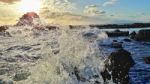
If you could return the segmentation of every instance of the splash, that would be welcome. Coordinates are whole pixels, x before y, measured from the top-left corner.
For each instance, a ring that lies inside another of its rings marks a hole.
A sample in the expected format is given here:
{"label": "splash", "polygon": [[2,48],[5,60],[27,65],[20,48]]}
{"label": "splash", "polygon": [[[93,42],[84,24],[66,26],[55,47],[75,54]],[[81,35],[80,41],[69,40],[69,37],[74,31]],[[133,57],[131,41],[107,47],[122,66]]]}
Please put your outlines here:
{"label": "splash", "polygon": [[[47,30],[38,30],[36,29],[31,26],[22,26],[18,27],[12,27],[7,30],[11,35],[11,37],[2,37],[0,41],[0,50],[3,54],[3,56],[8,56],[8,58],[16,58],[17,54],[18,55],[25,58],[23,60],[20,58],[15,60],[14,65],[18,65],[18,66],[22,67],[21,71],[26,71],[30,72],[30,76],[25,80],[17,81],[13,81],[17,84],[95,84],[96,82],[103,83],[103,81],[100,75],[100,70],[101,72],[103,70],[103,66],[104,56],[102,53],[101,49],[98,45],[99,42],[108,37],[107,36],[107,35],[99,30],[100,29],[91,29],[87,26],[84,27],[86,28],[79,28],[71,29],[67,26],[59,26],[59,29]],[[14,74],[8,74],[10,75],[10,79],[13,78]],[[6,63],[9,65],[12,63],[8,62]],[[20,71],[19,68],[18,71]],[[31,58],[33,59],[28,59]],[[36,59],[39,58],[38,60]]]}

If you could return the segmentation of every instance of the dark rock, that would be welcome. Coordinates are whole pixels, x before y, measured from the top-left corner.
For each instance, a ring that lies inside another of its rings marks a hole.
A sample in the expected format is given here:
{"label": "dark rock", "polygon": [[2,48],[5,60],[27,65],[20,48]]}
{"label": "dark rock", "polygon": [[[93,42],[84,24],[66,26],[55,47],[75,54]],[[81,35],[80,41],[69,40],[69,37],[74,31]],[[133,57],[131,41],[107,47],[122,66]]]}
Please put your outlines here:
{"label": "dark rock", "polygon": [[98,81],[94,81],[96,82],[93,84],[102,84]]}
{"label": "dark rock", "polygon": [[45,27],[49,30],[53,30],[60,29],[56,26],[47,26]]}
{"label": "dark rock", "polygon": [[131,42],[131,40],[127,38],[123,39],[125,42]]}
{"label": "dark rock", "polygon": [[114,37],[125,36],[129,36],[129,31],[124,31],[117,30],[113,31],[106,31],[106,33],[108,36],[109,37]]}
{"label": "dark rock", "polygon": [[130,38],[133,39],[135,39],[135,37],[137,33],[134,31],[130,34]]}
{"label": "dark rock", "polygon": [[91,32],[89,32],[82,35],[85,37],[90,38],[97,38],[97,35]]}
{"label": "dark rock", "polygon": [[150,57],[145,57],[144,60],[146,64],[150,64]]}
{"label": "dark rock", "polygon": [[122,43],[117,41],[118,40],[113,40],[112,45],[111,43],[111,47],[116,48],[122,48]]}
{"label": "dark rock", "polygon": [[143,29],[142,31],[141,29],[135,37],[135,40],[140,41],[148,41],[149,43],[150,39],[150,29]]}
{"label": "dark rock", "polygon": [[111,71],[111,75],[114,83],[118,83],[120,82],[122,84],[129,84],[129,73],[128,75],[129,70],[135,63],[131,56],[131,53],[123,49],[120,49],[116,51],[111,53],[106,62],[105,61],[105,66],[107,70]]}
{"label": "dark rock", "polygon": [[4,32],[9,28],[7,26],[0,26],[0,32]]}
{"label": "dark rock", "polygon": [[111,76],[107,70],[105,68],[105,70],[101,72],[101,75],[105,83],[107,80],[111,80]]}
{"label": "dark rock", "polygon": [[26,80],[28,77],[29,76],[32,74],[28,72],[21,72],[19,73],[20,72],[16,73],[14,77],[13,78],[14,81],[17,81]]}

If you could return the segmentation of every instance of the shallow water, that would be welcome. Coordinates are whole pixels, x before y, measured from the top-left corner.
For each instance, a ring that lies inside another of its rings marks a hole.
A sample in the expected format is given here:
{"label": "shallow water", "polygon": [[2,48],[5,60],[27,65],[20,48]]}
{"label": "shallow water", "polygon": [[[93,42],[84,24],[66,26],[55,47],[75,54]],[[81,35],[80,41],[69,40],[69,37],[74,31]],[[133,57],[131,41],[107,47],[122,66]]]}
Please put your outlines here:
{"label": "shallow water", "polygon": [[[132,84],[150,84],[150,65],[146,64],[143,59],[143,57],[145,57],[150,56],[150,42],[140,42],[132,40],[132,42],[125,42],[122,40],[129,37],[112,37],[110,38],[109,38],[103,41],[104,42],[99,45],[102,46],[103,46],[105,53],[106,54],[108,55],[116,49],[111,48],[109,45],[111,44],[112,40],[118,40],[119,42],[123,42],[123,47],[130,52],[131,52],[133,58],[136,63],[134,66],[135,67],[132,67],[129,73],[131,80]],[[131,32],[134,31],[138,32],[141,29],[139,28],[137,29],[122,29],[126,31],[127,31],[127,30]],[[148,29],[150,29],[149,27]],[[107,30],[106,28],[105,30]],[[113,28],[112,30],[114,30]],[[110,29],[109,31],[111,31]]]}

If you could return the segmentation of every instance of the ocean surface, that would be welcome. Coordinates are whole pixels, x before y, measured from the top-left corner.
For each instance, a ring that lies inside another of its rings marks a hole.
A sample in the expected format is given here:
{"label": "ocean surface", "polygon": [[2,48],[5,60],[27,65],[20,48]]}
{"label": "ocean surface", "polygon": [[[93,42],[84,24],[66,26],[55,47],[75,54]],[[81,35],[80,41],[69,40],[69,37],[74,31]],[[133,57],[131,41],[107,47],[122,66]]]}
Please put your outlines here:
{"label": "ocean surface", "polygon": [[[0,75],[0,79],[9,80],[14,82],[14,84],[96,84],[98,83],[103,84],[103,80],[100,73],[104,68],[104,61],[108,56],[114,49],[107,46],[101,46],[101,44],[110,44],[113,38],[122,41],[122,39],[129,37],[108,38],[106,34],[101,29],[93,28],[92,29],[88,26],[82,27],[83,28],[78,27],[71,30],[68,26],[61,26],[57,29],[47,30],[46,29],[42,30],[38,30],[31,26],[17,26],[19,27],[11,26],[7,31],[11,35],[6,35],[3,33],[0,34],[0,71],[2,71]],[[143,42],[131,41],[133,42],[124,42],[123,45],[125,49],[132,53],[132,56],[136,63],[136,64],[130,71],[130,77],[133,84],[150,84],[150,66],[144,63],[143,57],[150,55],[150,44]],[[105,84],[113,84],[111,79]],[[17,78],[18,73],[23,79]],[[132,29],[126,29],[131,31]],[[138,31],[139,29],[133,29]]]}
{"label": "ocean surface", "polygon": [[[101,44],[109,45],[112,43],[112,40],[118,40],[119,42],[123,42],[123,45],[124,49],[125,49],[130,52],[131,52],[132,56],[132,57],[136,63],[134,66],[135,67],[132,67],[129,73],[132,84],[150,84],[150,65],[145,63],[143,59],[143,57],[145,57],[150,56],[150,42],[140,42],[133,40],[131,42],[127,42],[123,41],[125,39],[130,37],[111,37],[107,39],[106,39],[101,43],[100,42],[100,47],[102,47]],[[107,56],[112,52],[115,50],[115,49],[108,46],[103,46],[105,54],[107,54]],[[119,29],[122,31],[129,31],[130,33],[134,31],[138,32],[139,30],[144,29],[150,29],[150,28],[130,28],[128,29]],[[102,31],[112,31],[116,29],[114,29],[102,29]]]}

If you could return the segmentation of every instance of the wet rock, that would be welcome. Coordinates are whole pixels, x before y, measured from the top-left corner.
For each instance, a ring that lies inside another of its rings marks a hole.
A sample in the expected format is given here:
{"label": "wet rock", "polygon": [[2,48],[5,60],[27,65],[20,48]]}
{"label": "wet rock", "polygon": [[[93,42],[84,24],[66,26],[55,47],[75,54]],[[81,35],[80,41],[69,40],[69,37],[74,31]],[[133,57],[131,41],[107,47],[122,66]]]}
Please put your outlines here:
{"label": "wet rock", "polygon": [[134,31],[131,33],[130,32],[130,37],[131,39],[135,39],[135,37],[137,33]]}
{"label": "wet rock", "polygon": [[97,38],[97,35],[95,33],[89,32],[82,35],[85,37],[88,38]]}
{"label": "wet rock", "polygon": [[144,60],[146,64],[150,64],[150,55],[149,57],[145,57]]}
{"label": "wet rock", "polygon": [[114,37],[125,36],[129,36],[129,31],[121,31],[117,29],[118,30],[112,31],[106,31],[106,33],[108,36],[109,37]]}
{"label": "wet rock", "polygon": [[0,26],[0,32],[4,32],[9,28],[7,26]]}
{"label": "wet rock", "polygon": [[111,76],[107,70],[105,68],[105,70],[101,72],[101,75],[105,83],[107,80],[111,80]]}
{"label": "wet rock", "polygon": [[25,80],[32,74],[28,72],[18,72],[18,74],[17,72],[13,78],[14,81],[18,81]]}
{"label": "wet rock", "polygon": [[53,30],[60,29],[56,26],[47,26],[45,27],[49,30]]}
{"label": "wet rock", "polygon": [[112,45],[111,43],[111,47],[116,48],[122,48],[122,43],[117,41],[118,40],[113,40]]}
{"label": "wet rock", "polygon": [[102,84],[98,81],[94,81],[96,82],[93,84]]}
{"label": "wet rock", "polygon": [[14,84],[13,81],[9,80],[0,79],[0,84]]}
{"label": "wet rock", "polygon": [[131,53],[127,51],[122,48],[123,49],[120,49],[114,52],[112,52],[105,63],[105,65],[106,69],[110,71],[111,73],[112,78],[114,83],[118,83],[120,82],[122,84],[129,84],[129,75],[128,73],[130,69],[135,63],[131,56]]}
{"label": "wet rock", "polygon": [[150,29],[143,29],[142,31],[141,29],[135,37],[135,40],[140,41],[146,41],[150,42]]}
{"label": "wet rock", "polygon": [[131,42],[131,39],[126,38],[124,39],[122,40],[126,42]]}

